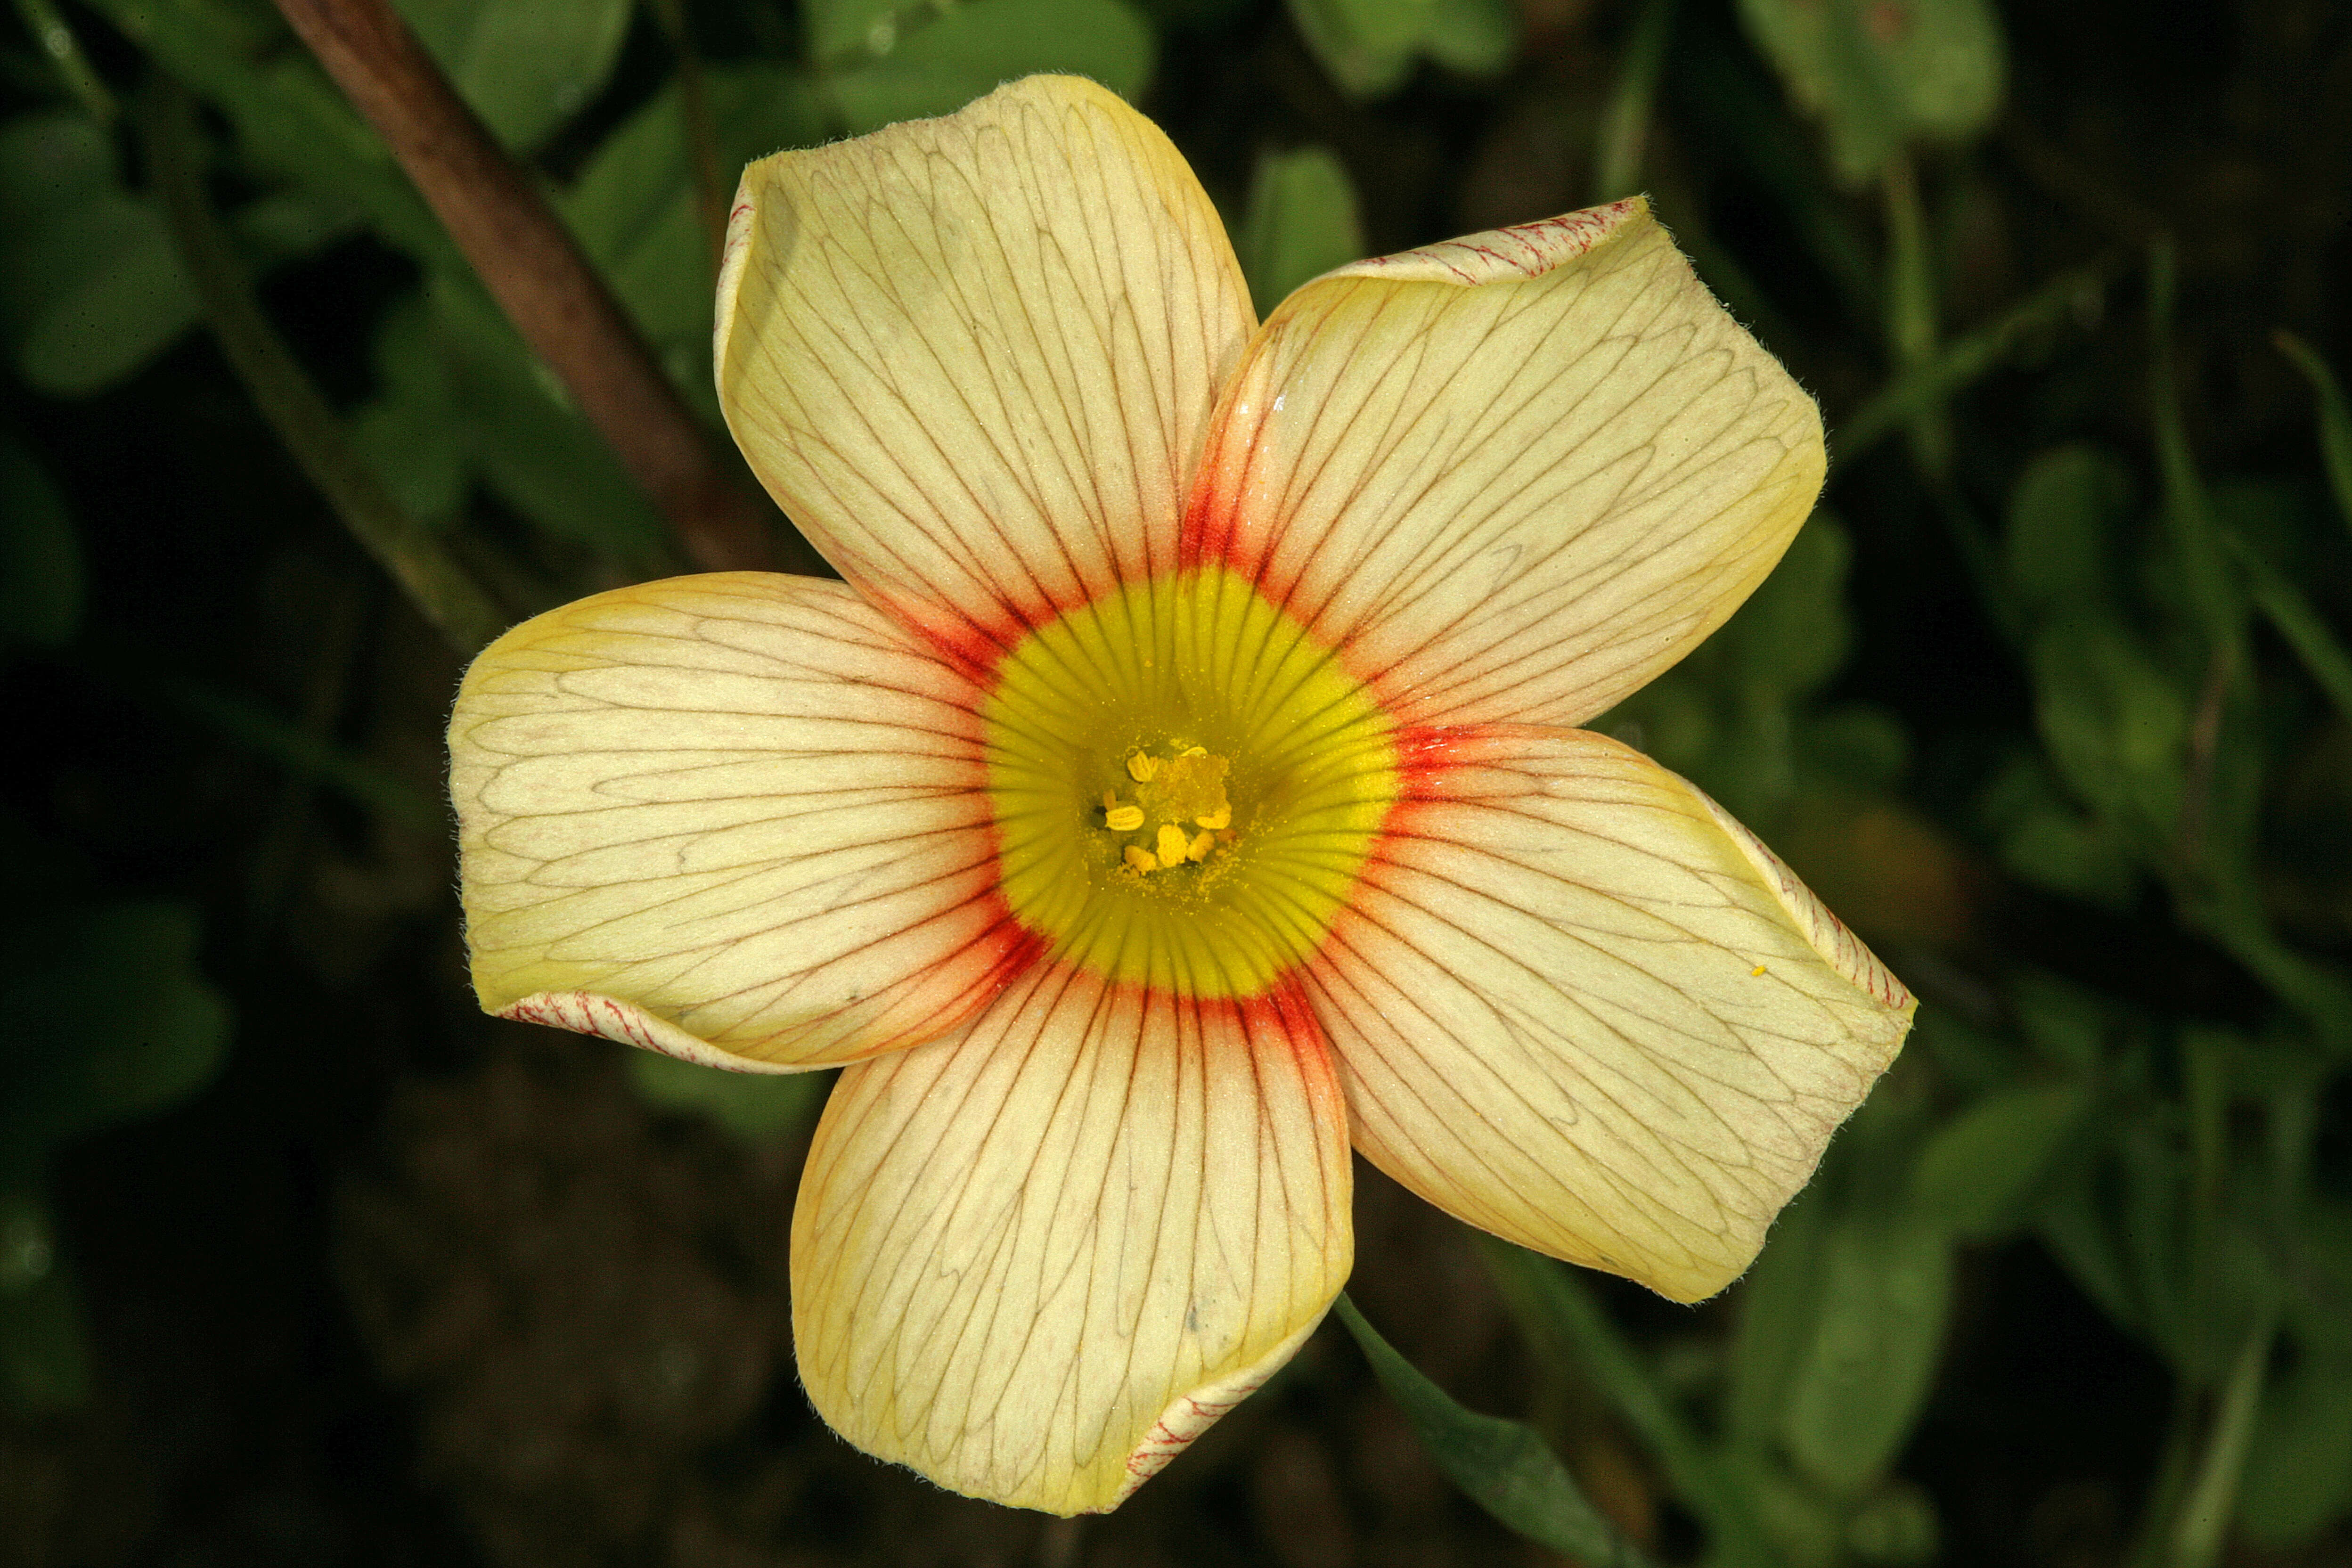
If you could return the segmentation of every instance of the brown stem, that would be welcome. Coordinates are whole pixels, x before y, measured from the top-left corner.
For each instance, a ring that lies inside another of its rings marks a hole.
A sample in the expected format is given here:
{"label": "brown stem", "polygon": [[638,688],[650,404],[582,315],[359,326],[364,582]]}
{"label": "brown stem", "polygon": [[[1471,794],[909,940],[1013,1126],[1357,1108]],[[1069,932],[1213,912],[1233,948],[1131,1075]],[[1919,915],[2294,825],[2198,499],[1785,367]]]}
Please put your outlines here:
{"label": "brown stem", "polygon": [[625,312],[532,181],[499,147],[386,0],[278,0],[278,8],[362,114],[373,123],[531,349],[553,372],[670,523],[687,557],[706,571],[772,566],[772,514],[721,468],[705,434]]}

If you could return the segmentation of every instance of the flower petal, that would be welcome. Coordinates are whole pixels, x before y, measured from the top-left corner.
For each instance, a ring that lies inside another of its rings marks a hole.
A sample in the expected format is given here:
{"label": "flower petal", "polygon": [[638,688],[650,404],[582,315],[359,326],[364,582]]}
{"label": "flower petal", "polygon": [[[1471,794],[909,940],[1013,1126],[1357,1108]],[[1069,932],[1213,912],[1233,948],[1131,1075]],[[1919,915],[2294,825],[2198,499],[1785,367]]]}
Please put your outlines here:
{"label": "flower petal", "polygon": [[1605,709],[1680,658],[1729,615],[1774,564],[1810,510],[1825,469],[1821,421],[1812,402],[1710,297],[1639,197],[1617,205],[1339,268],[1291,295],[1254,340],[1224,398],[1184,530],[1187,562],[1223,559],[1290,609],[1412,723],[1578,722]]}
{"label": "flower petal", "polygon": [[1246,289],[1215,211],[1166,136],[1106,89],[1074,78],[1034,77],[1002,89],[951,117],[903,123],[856,140],[772,156],[746,170],[735,206],[719,289],[716,354],[721,405],[751,466],[814,543],[853,582],[982,665],[1030,626],[1173,563],[1177,523],[1218,387],[1254,324]]}
{"label": "flower petal", "polygon": [[1304,986],[1340,1058],[1357,1146],[1380,1167],[1447,1211],[1527,1247],[1628,1276],[1680,1300],[1712,1295],[1747,1268],[1775,1214],[1809,1178],[1831,1134],[1898,1050],[1915,1005],[1902,985],[1756,840],[1694,787],[1630,749],[1594,734],[1556,731],[1490,733],[1455,745],[1449,763],[1421,777]]}
{"label": "flower petal", "polygon": [[792,1260],[796,1345],[803,1382],[820,1414],[848,1440],[965,1494],[1063,1514],[1109,1510],[1290,1357],[1342,1286],[1352,1258],[1345,1108],[1321,1035],[1292,993],[1244,1004],[1184,1001],[1059,965],[1042,965],[959,1038],[845,1069],[817,1131],[794,1215]]}
{"label": "flower petal", "polygon": [[670,580],[595,595],[522,624],[491,645],[467,672],[451,724],[452,776],[475,984],[486,1010],[594,1033],[715,1065],[779,1070],[845,1060],[930,1038],[969,1019],[1035,951],[1001,901],[971,687],[845,584],[778,575],[731,574]]}

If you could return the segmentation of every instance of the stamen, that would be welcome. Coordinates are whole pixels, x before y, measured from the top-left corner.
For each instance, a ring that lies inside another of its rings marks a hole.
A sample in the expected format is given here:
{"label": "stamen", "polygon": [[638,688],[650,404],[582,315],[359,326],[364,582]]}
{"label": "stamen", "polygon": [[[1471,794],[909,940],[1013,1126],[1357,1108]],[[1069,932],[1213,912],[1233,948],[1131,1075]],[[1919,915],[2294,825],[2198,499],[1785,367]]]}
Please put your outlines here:
{"label": "stamen", "polygon": [[[989,791],[998,819],[1003,893],[1025,930],[1052,942],[1056,955],[1120,983],[1173,984],[1205,996],[1257,996],[1313,952],[1345,900],[1396,794],[1391,726],[1374,698],[1279,606],[1222,567],[1164,574],[1045,625],[1007,656],[988,698]],[[1170,648],[1221,648],[1247,649],[1247,676],[1231,690],[1183,660],[1155,657]]]}

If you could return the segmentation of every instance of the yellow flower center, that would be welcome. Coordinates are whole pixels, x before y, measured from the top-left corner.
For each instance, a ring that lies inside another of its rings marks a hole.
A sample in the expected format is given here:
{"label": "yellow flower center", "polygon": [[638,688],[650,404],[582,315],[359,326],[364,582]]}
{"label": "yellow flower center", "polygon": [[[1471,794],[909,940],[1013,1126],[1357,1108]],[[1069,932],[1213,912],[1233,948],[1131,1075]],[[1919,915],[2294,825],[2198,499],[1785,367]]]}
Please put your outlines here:
{"label": "yellow flower center", "polygon": [[1205,997],[1254,997],[1317,950],[1349,895],[1399,789],[1392,725],[1370,693],[1290,616],[1227,569],[1209,566],[1129,586],[1036,629],[1005,658],[982,710],[1004,895],[1016,917],[1050,943],[1055,956],[1118,980]]}

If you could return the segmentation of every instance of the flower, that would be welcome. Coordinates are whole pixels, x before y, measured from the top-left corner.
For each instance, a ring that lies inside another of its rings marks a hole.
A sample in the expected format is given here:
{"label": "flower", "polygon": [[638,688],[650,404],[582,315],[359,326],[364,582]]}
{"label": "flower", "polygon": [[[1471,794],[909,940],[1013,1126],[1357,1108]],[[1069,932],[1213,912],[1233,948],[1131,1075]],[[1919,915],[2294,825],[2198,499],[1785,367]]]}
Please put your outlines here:
{"label": "flower", "polygon": [[474,978],[486,1008],[746,1071],[845,1066],[813,1142],[791,1236],[796,1352],[810,1399],[846,1438],[961,1492],[1061,1513],[1110,1509],[1298,1349],[1351,1265],[1349,1147],[1450,1213],[1517,1243],[1696,1300],[1735,1279],[1908,1029],[1908,994],[1758,842],[1693,787],[1621,743],[1575,729],[1683,656],[1761,580],[1810,510],[1825,467],[1813,404],[1711,300],[1639,199],[1348,267],[1302,287],[1257,329],[1216,212],[1157,128],[1091,83],[1032,77],[948,116],[751,165],[732,214],[715,335],[720,401],[751,467],[846,582],[729,573],[603,593],[509,631],[467,674],[450,730]]}

